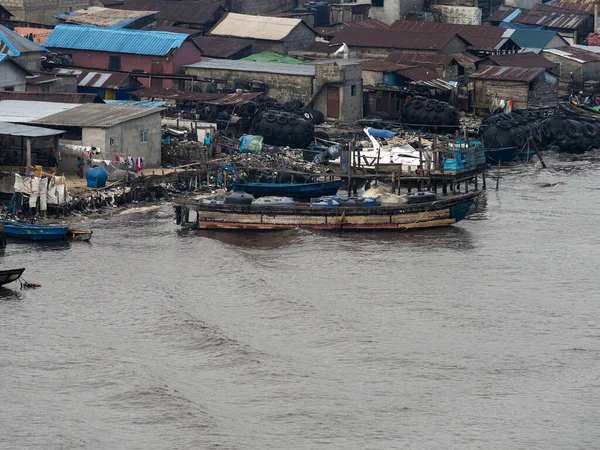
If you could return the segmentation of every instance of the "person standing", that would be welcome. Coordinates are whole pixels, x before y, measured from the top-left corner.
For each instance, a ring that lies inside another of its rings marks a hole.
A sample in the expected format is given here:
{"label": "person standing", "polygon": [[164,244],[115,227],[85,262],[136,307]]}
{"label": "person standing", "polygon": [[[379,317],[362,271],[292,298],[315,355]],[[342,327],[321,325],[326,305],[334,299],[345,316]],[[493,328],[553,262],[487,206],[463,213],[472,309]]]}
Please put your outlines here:
{"label": "person standing", "polygon": [[210,132],[207,131],[205,136],[204,139],[204,143],[207,155],[208,156],[212,157],[212,139],[210,135]]}
{"label": "person standing", "polygon": [[77,159],[77,175],[79,178],[83,178],[83,162],[80,156],[78,156]]}

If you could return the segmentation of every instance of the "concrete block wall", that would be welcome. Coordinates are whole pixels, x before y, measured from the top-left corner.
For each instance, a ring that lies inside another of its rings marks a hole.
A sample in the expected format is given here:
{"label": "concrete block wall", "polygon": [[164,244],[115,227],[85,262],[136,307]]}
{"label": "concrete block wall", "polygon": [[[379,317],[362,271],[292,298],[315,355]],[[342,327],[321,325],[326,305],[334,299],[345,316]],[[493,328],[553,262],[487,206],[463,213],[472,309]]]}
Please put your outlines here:
{"label": "concrete block wall", "polygon": [[284,40],[284,48],[285,52],[292,50],[308,50],[312,45],[315,39],[316,35],[314,31],[304,24],[300,24],[294,28],[294,29]]}
{"label": "concrete block wall", "polygon": [[441,13],[441,23],[459,24],[481,25],[482,13],[481,8],[476,7],[448,6],[438,5],[434,7]]}
{"label": "concrete block wall", "polygon": [[5,90],[3,89],[9,88],[15,91],[26,91],[26,72],[25,72],[15,64],[11,62],[5,62],[2,64],[0,64],[0,89]]}
{"label": "concrete block wall", "polygon": [[392,24],[395,20],[404,19],[406,15],[414,11],[419,12],[423,11],[424,0],[384,0],[383,7],[372,6],[369,13],[370,19],[376,19],[388,24]]}
{"label": "concrete block wall", "polygon": [[[235,84],[235,80],[240,80],[245,82],[258,81],[265,83],[266,89],[266,95],[280,101],[286,101],[296,99],[306,102],[310,99],[313,93],[313,76],[308,76],[286,75],[255,72],[245,72],[214,69],[186,68],[186,74],[197,75],[215,79],[221,79],[228,80],[228,87],[234,88]],[[206,87],[206,83],[201,83],[201,87],[204,92]]]}
{"label": "concrete block wall", "polygon": [[91,6],[91,0],[3,0],[2,4],[14,15],[13,19],[26,21],[36,23],[47,24],[52,25],[58,22],[55,16],[61,13],[73,11]]}
{"label": "concrete block wall", "polygon": [[298,5],[298,0],[227,0],[226,3],[229,11],[236,13],[254,15],[261,15],[277,13],[282,13],[290,11],[294,7]]}

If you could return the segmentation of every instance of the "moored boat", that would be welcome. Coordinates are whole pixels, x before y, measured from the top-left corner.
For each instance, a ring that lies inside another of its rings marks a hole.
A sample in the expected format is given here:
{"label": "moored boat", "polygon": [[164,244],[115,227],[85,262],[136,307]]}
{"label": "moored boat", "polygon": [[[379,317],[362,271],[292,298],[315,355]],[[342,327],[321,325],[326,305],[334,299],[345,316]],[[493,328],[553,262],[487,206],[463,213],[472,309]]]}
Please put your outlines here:
{"label": "moored boat", "polygon": [[243,191],[257,198],[267,196],[280,197],[303,198],[307,199],[320,196],[335,195],[342,184],[342,180],[336,180],[332,181],[327,181],[311,183],[298,183],[294,184],[282,183],[233,183],[233,191]]}
{"label": "moored boat", "polygon": [[368,230],[373,231],[417,229],[449,226],[464,219],[469,209],[480,192],[475,192],[442,197],[432,201],[390,206],[315,206],[297,203],[292,206],[255,206],[224,204],[210,204],[195,200],[182,199],[174,202],[177,223],[185,228],[202,229],[247,230],[281,230],[298,228],[319,230],[350,231]]}
{"label": "moored boat", "polygon": [[46,241],[51,240],[64,240],[68,232],[68,227],[56,225],[46,225],[32,224],[15,221],[5,221],[3,224],[5,233],[7,237],[29,240],[42,240]]}
{"label": "moored boat", "polygon": [[0,270],[0,286],[10,283],[19,279],[24,271],[25,271],[25,268],[19,268],[21,269],[16,269]]}
{"label": "moored boat", "polygon": [[74,241],[90,241],[91,237],[92,237],[93,231],[91,230],[84,230],[68,229],[67,236],[68,239]]}
{"label": "moored boat", "polygon": [[531,160],[535,155],[535,151],[533,148],[507,147],[502,148],[485,148],[486,161],[493,164],[515,162],[526,162]]}

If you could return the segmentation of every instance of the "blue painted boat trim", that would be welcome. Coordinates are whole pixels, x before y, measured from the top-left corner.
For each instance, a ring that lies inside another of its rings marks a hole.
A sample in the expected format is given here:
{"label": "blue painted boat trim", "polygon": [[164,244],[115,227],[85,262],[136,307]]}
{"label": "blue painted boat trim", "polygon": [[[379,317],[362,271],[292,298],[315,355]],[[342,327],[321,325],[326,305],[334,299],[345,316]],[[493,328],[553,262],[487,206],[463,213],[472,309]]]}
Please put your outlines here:
{"label": "blue painted boat trim", "polygon": [[236,183],[232,186],[234,191],[242,191],[254,195],[255,197],[270,196],[305,198],[317,197],[331,195],[335,195],[342,184],[342,180],[313,183],[287,184],[283,183]]}

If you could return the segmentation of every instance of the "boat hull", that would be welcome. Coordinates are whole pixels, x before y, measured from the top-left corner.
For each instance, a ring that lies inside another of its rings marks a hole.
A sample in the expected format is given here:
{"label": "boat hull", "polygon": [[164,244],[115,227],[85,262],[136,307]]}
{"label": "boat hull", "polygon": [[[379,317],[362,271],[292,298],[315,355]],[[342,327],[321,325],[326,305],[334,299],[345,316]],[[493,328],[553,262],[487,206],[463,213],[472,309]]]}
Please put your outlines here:
{"label": "boat hull", "polygon": [[65,238],[69,228],[58,226],[29,224],[17,222],[4,222],[4,228],[6,236],[13,238],[19,239],[41,241],[61,240]]}
{"label": "boat hull", "polygon": [[232,186],[234,191],[243,191],[256,197],[274,196],[279,197],[306,198],[310,198],[322,196],[335,195],[342,184],[342,179],[334,181],[313,183],[291,184],[250,183],[236,183]]}
{"label": "boat hull", "polygon": [[485,149],[486,161],[489,163],[496,163],[522,162],[531,160],[535,154],[534,150],[530,148],[530,149],[514,147],[509,147],[507,148]]}
{"label": "boat hull", "polygon": [[19,279],[24,271],[25,269],[26,268],[21,268],[19,269],[1,270],[0,273],[0,286],[10,283]]}
{"label": "boat hull", "polygon": [[186,228],[199,229],[244,230],[284,230],[298,228],[302,229],[344,231],[392,231],[444,227],[452,225],[464,219],[479,192],[419,204],[388,207],[326,207],[312,208],[308,206],[292,207],[267,207],[259,208],[236,205],[206,205],[175,202],[175,207],[188,209],[188,220],[183,220],[182,226]]}
{"label": "boat hull", "polygon": [[92,236],[93,232],[92,230],[77,230],[69,229],[67,234],[67,238],[70,240],[75,241],[90,241]]}

